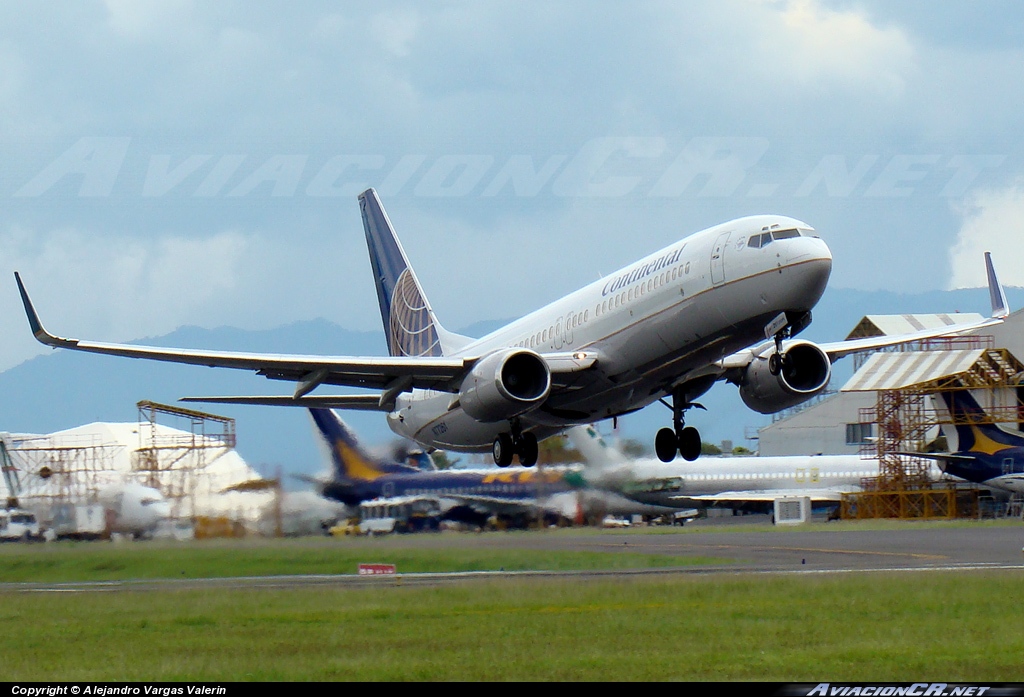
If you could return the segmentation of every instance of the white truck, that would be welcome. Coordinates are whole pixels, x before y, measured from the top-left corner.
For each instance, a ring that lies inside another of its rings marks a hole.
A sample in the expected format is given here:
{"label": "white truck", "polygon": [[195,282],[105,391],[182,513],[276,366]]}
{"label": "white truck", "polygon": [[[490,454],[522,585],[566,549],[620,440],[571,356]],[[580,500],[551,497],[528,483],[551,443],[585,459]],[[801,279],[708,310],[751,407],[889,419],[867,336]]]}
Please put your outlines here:
{"label": "white truck", "polygon": [[43,540],[38,522],[35,516],[32,512],[17,508],[0,509],[0,541],[21,541],[25,542]]}
{"label": "white truck", "polygon": [[110,529],[107,518],[107,511],[102,504],[84,504],[62,503],[54,507],[51,528],[56,539],[94,540],[109,537]]}

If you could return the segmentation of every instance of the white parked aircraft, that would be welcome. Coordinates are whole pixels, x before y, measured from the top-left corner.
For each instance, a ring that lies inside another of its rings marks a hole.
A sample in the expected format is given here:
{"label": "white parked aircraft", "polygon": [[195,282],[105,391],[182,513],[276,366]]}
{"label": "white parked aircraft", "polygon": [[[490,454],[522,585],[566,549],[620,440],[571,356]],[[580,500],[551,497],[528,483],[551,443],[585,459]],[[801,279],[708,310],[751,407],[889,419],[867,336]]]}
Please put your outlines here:
{"label": "white parked aircraft", "polygon": [[[696,462],[665,463],[654,459],[631,459],[607,443],[592,426],[579,426],[568,430],[566,434],[587,463],[586,478],[591,485],[617,491],[639,502],[655,505],[696,506],[715,505],[767,509],[779,498],[806,497],[813,502],[840,503],[844,494],[862,492],[862,479],[879,476],[878,459],[852,455],[713,457]],[[932,479],[939,480],[943,472],[936,465],[930,472]]]}
{"label": "white parked aircraft", "polygon": [[109,513],[110,532],[129,534],[137,538],[152,536],[162,524],[168,520],[171,513],[170,504],[159,490],[132,482],[125,482],[102,489],[98,494],[99,501]]}
{"label": "white parked aircraft", "polygon": [[[33,334],[49,346],[120,356],[252,370],[269,378],[298,383],[292,396],[186,398],[193,401],[375,410],[386,412],[391,430],[426,447],[468,452],[492,451],[495,462],[506,467],[516,453],[524,466],[536,463],[537,441],[572,426],[626,414],[660,400],[673,410],[672,427],[660,430],[655,443],[659,458],[670,462],[678,452],[691,461],[700,454],[700,433],[684,424],[684,414],[718,379],[736,383],[747,406],[762,413],[773,413],[812,398],[827,387],[833,361],[849,353],[978,328],[1003,320],[1009,310],[986,255],[994,312],[989,320],[902,335],[823,344],[791,338],[811,322],[811,311],[825,289],[833,261],[829,249],[808,224],[783,216],[765,215],[742,218],[688,236],[477,340],[454,334],[442,328],[415,275],[374,189],[358,196],[391,357],[343,357],[190,350],[92,342],[54,336],[44,329],[18,274],[17,280]],[[310,395],[323,384],[375,388],[378,392],[353,395]]]}

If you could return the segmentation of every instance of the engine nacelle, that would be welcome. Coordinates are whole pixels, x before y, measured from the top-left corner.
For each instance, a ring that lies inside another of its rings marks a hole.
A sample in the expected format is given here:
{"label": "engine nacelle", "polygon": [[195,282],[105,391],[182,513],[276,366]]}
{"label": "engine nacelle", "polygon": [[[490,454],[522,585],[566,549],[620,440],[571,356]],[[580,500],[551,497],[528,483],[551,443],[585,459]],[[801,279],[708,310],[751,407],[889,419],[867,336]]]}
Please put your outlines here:
{"label": "engine nacelle", "polygon": [[550,369],[542,357],[534,351],[523,349],[508,349],[495,352],[479,360],[463,381],[460,391],[460,404],[467,414],[478,421],[488,423],[501,421],[513,418],[540,406],[550,393],[551,383]]}
{"label": "engine nacelle", "polygon": [[746,405],[753,410],[763,414],[771,414],[804,402],[823,391],[828,384],[831,373],[831,363],[826,353],[814,343],[802,341],[792,343],[784,347],[783,369],[776,375],[772,375],[769,366],[771,355],[775,353],[774,347],[770,354],[754,360],[747,368],[740,383],[740,395]]}

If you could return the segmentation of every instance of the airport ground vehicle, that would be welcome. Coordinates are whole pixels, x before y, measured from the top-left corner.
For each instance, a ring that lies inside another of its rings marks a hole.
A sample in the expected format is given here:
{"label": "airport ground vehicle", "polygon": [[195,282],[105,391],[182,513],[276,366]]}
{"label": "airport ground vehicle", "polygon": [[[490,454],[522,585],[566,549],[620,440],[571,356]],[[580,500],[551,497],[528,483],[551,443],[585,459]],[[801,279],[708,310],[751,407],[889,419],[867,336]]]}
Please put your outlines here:
{"label": "airport ground vehicle", "polygon": [[32,512],[18,508],[0,510],[0,541],[35,541],[43,539],[37,519]]}
{"label": "airport ground vehicle", "polygon": [[415,497],[398,497],[390,499],[375,499],[360,504],[360,515],[359,530],[361,534],[373,535],[378,534],[431,531],[439,531],[442,514],[440,508],[435,502]]}
{"label": "airport ground vehicle", "polygon": [[54,509],[51,527],[56,539],[66,539],[89,540],[99,539],[109,536],[110,532],[105,507],[100,504],[78,504],[67,502],[56,505]]}

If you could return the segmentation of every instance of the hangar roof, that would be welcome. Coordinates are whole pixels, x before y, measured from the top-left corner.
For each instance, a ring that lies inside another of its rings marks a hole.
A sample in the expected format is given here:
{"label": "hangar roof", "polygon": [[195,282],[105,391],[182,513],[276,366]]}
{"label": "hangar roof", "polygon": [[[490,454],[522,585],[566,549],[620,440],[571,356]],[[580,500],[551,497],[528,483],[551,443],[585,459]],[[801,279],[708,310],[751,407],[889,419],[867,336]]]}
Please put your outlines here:
{"label": "hangar roof", "polygon": [[971,349],[965,350],[898,352],[880,352],[872,355],[840,390],[846,392],[892,390],[935,384],[949,378],[960,378],[964,385],[972,387],[979,384],[1010,383],[1019,383],[1024,368],[1019,361],[1006,351],[990,349]]}
{"label": "hangar roof", "polygon": [[922,330],[967,323],[979,322],[983,320],[983,316],[977,313],[942,313],[940,314],[916,314],[870,315],[864,316],[846,338],[851,339],[884,336],[890,336],[915,332]]}

